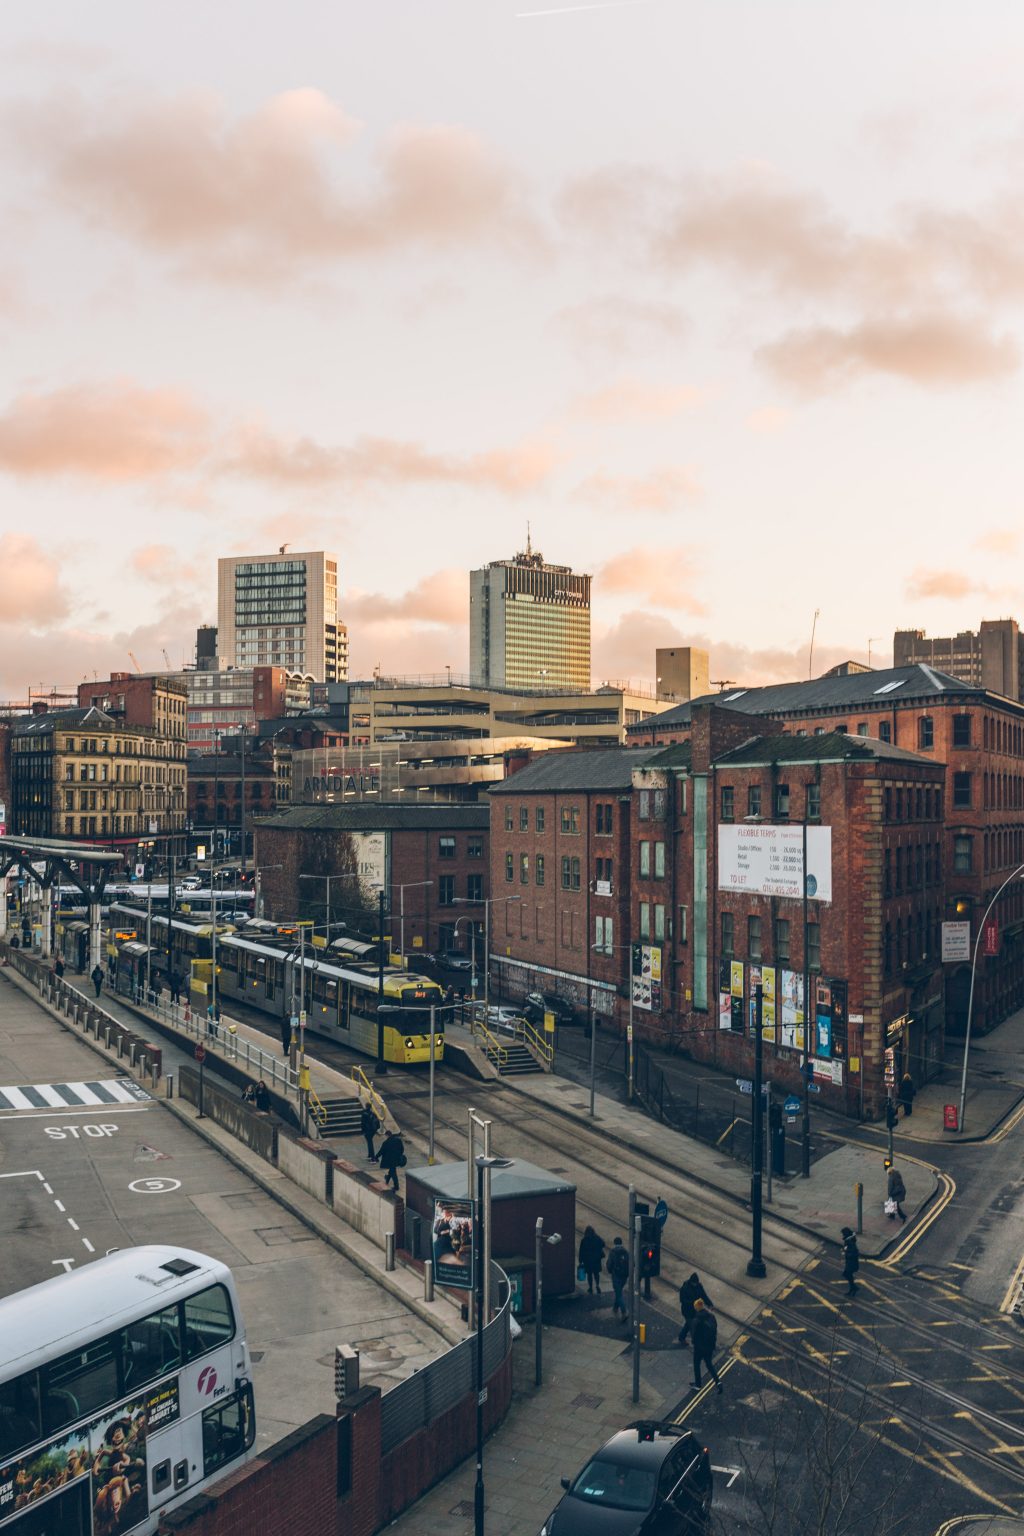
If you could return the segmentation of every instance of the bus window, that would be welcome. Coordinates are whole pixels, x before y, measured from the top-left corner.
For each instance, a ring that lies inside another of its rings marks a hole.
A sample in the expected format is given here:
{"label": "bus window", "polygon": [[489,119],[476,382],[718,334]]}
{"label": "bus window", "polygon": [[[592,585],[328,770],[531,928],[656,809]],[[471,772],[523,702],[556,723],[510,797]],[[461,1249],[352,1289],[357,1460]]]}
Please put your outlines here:
{"label": "bus window", "polygon": [[247,1386],[231,1399],[205,1410],[202,1419],[204,1478],[224,1464],[240,1456],[252,1445],[255,1427],[252,1406],[252,1386]]}
{"label": "bus window", "polygon": [[234,1337],[235,1329],[230,1300],[224,1286],[214,1286],[184,1301],[186,1347],[188,1359],[193,1359],[228,1342]]}
{"label": "bus window", "polygon": [[0,1385],[0,1464],[4,1463],[20,1448],[40,1438],[38,1387],[35,1371]]}
{"label": "bus window", "polygon": [[95,1415],[119,1395],[118,1366],[115,1349],[116,1335],[98,1339],[81,1350],[64,1355],[47,1366],[43,1374],[43,1433],[51,1433],[80,1418]]}
{"label": "bus window", "polygon": [[181,1353],[178,1308],[175,1304],[149,1317],[130,1323],[125,1330],[125,1387],[131,1389],[141,1386],[178,1367],[181,1363]]}

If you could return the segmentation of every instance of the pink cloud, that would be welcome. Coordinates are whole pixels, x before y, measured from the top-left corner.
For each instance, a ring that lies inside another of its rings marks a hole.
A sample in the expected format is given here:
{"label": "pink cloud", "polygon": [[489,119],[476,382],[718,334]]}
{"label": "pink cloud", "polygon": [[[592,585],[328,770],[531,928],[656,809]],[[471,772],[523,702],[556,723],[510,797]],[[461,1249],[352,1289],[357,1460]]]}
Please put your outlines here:
{"label": "pink cloud", "polygon": [[[163,649],[167,649],[174,665],[183,660],[183,640],[187,636],[187,660],[191,660],[196,626],[209,618],[198,604],[174,598],[158,608],[152,619],[130,629],[101,633],[85,625],[42,627],[32,634],[16,625],[4,627],[0,655],[0,696],[13,699],[24,698],[30,685],[72,691],[78,683],[94,676],[104,678],[113,670],[131,670],[130,651],[135,653],[143,670],[163,669]],[[60,617],[59,610],[50,617]]]}
{"label": "pink cloud", "polygon": [[595,577],[602,591],[643,595],[651,604],[696,613],[705,613],[706,605],[695,595],[700,583],[699,566],[690,550],[681,547],[652,546],[648,548],[636,547],[620,553],[600,568]]}
{"label": "pink cloud", "polygon": [[183,560],[180,549],[164,544],[150,544],[137,549],[131,554],[130,562],[133,573],[164,588],[177,584],[202,582],[204,573],[197,564]]}
{"label": "pink cloud", "polygon": [[343,593],[340,599],[340,612],[349,626],[370,627],[392,626],[396,621],[455,626],[468,622],[469,587],[467,570],[458,568],[448,568],[424,577],[407,592],[394,596],[351,589]]}
{"label": "pink cloud", "polygon": [[619,382],[581,397],[573,406],[573,414],[584,420],[598,423],[665,420],[694,408],[704,402],[707,393],[692,386],[665,386],[646,384],[634,379],[624,379]]}
{"label": "pink cloud", "polygon": [[1020,535],[1017,530],[1007,529],[993,529],[978,537],[974,542],[974,547],[984,552],[999,555],[1013,555],[1017,553],[1020,547]]}
{"label": "pink cloud", "polygon": [[867,321],[845,330],[825,325],[792,330],[777,341],[758,349],[757,358],[786,384],[803,393],[821,393],[852,382],[870,372],[881,373],[927,387],[956,386],[1004,379],[1018,369],[1021,353],[1011,336],[988,335],[977,322],[938,315]]}
{"label": "pink cloud", "polygon": [[614,511],[626,510],[656,513],[669,513],[695,501],[704,493],[695,471],[687,466],[668,466],[643,476],[617,476],[602,472],[589,475],[573,492],[576,500],[604,506]]}
{"label": "pink cloud", "polygon": [[127,380],[110,383],[72,386],[45,394],[24,394],[15,398],[0,415],[0,470],[23,476],[77,475],[98,481],[139,481],[196,466],[206,447],[206,422],[204,414],[186,394],[170,390],[148,389]]}
{"label": "pink cloud", "polygon": [[0,535],[0,623],[7,625],[18,623],[44,625],[64,616],[69,606],[68,595],[61,582],[56,560],[31,536],[9,532]]}
{"label": "pink cloud", "polygon": [[[458,127],[400,125],[374,154],[374,183],[368,193],[345,187],[346,156],[361,127],[320,91],[302,88],[274,97],[249,116],[231,119],[218,99],[208,94],[153,101],[119,100],[98,105],[75,99],[21,111],[17,124],[25,153],[44,175],[49,195],[80,211],[90,222],[182,262],[190,271],[206,277],[263,283],[284,275],[418,244],[448,247],[465,241],[533,243],[538,238],[513,174],[482,141]],[[362,168],[352,164],[353,183]]]}
{"label": "pink cloud", "polygon": [[911,575],[906,584],[907,595],[913,599],[959,599],[975,594],[984,595],[990,593],[992,589],[961,571],[941,570],[930,570],[918,567]]}
{"label": "pink cloud", "polygon": [[678,347],[687,339],[689,322],[683,311],[668,303],[642,301],[611,292],[559,310],[554,323],[573,348],[587,358],[606,357],[617,359],[632,355],[645,356],[654,348],[667,345]]}

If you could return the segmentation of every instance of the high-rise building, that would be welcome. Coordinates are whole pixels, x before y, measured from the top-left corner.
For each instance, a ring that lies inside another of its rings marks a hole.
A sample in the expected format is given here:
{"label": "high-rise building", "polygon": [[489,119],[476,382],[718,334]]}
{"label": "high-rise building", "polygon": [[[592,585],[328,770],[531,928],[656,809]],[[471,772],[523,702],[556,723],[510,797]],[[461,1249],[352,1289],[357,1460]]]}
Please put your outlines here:
{"label": "high-rise building", "polygon": [[470,573],[470,674],[475,683],[497,687],[564,690],[589,690],[591,679],[591,576],[573,573],[569,567],[547,564],[540,553],[533,551],[528,538],[526,551],[507,561],[496,561]]}
{"label": "high-rise building", "polygon": [[1024,640],[1014,619],[981,621],[979,632],[965,631],[951,637],[928,638],[923,630],[897,630],[894,635],[894,667],[924,664],[970,684],[1016,700],[1024,699]]}
{"label": "high-rise building", "polygon": [[274,555],[219,559],[218,564],[218,647],[221,661],[243,670],[262,665],[281,666],[290,671],[311,675],[316,681],[333,682],[348,677],[348,632],[338,616],[338,563],[335,555],[326,552],[292,553],[286,544]]}

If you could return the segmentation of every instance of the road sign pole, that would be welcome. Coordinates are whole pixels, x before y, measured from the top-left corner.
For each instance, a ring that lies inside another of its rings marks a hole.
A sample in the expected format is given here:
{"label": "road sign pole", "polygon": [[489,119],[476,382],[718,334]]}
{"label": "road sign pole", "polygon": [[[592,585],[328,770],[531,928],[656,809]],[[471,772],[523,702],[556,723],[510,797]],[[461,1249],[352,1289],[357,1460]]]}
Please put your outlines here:
{"label": "road sign pole", "polygon": [[763,991],[760,981],[755,988],[755,1044],[752,1128],[753,1139],[751,1187],[752,1241],[751,1256],[747,1265],[747,1275],[757,1278],[765,1278],[766,1268],[762,1254],[762,1214],[763,1106],[762,1089],[763,1043],[762,1025],[763,1015]]}

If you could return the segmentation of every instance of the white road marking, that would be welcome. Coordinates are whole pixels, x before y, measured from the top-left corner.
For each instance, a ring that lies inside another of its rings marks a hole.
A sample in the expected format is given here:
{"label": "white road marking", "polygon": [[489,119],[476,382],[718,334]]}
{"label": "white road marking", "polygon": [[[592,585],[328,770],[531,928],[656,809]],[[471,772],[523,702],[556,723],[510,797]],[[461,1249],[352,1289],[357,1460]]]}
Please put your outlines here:
{"label": "white road marking", "polygon": [[[62,1213],[66,1212],[63,1203],[59,1200],[55,1199],[54,1203],[58,1211]],[[52,1193],[52,1190],[47,1192]]]}

